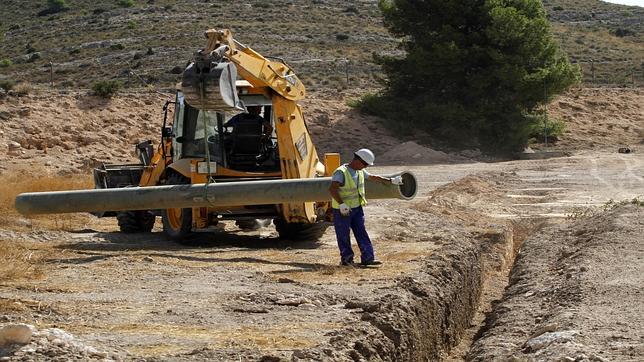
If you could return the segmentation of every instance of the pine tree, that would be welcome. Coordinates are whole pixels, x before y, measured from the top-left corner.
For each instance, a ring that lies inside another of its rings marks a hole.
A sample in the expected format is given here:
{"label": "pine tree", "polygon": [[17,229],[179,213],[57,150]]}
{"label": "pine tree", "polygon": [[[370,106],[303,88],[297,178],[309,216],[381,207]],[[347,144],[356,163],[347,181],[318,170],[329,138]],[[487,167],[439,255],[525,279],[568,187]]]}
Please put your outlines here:
{"label": "pine tree", "polygon": [[380,0],[379,5],[384,17],[385,25],[393,35],[401,38],[401,46],[405,51],[405,57],[377,57],[386,75],[385,88],[379,95],[364,97],[360,107],[370,113],[375,113],[390,119],[410,123],[413,127],[424,128],[451,145],[472,146],[476,145],[498,152],[518,150],[527,143],[530,124],[536,118],[527,116],[544,100],[544,93],[551,98],[578,81],[580,76],[579,68],[571,65],[552,37],[542,3],[537,0]]}

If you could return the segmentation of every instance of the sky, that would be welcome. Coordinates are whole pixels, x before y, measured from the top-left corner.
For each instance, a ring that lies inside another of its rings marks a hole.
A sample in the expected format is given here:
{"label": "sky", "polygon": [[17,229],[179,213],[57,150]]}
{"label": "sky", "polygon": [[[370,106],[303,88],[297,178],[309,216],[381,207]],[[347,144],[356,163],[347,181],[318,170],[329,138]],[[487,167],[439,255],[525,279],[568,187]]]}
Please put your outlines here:
{"label": "sky", "polygon": [[644,0],[602,0],[602,1],[619,4],[630,5],[634,5],[642,7],[644,7]]}

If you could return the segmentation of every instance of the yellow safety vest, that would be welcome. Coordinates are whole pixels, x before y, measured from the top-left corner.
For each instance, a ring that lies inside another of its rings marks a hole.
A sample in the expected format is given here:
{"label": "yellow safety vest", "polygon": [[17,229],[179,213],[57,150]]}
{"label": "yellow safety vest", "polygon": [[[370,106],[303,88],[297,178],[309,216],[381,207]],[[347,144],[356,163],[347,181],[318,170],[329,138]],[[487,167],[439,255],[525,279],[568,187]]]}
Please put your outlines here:
{"label": "yellow safety vest", "polygon": [[[351,208],[356,208],[367,204],[365,193],[364,172],[361,170],[356,170],[358,177],[358,185],[355,184],[353,177],[349,173],[347,165],[346,164],[337,168],[336,171],[341,170],[344,176],[344,185],[339,188],[339,194],[345,204]],[[339,209],[339,204],[336,200],[332,198],[332,207],[335,209]]]}

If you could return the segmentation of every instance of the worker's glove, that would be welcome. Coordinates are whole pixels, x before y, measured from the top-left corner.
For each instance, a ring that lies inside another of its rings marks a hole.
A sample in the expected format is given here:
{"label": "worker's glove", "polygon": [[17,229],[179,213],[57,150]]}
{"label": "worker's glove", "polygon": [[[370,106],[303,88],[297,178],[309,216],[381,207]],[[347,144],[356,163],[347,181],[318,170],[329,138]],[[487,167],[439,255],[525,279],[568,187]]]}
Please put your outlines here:
{"label": "worker's glove", "polygon": [[402,176],[394,176],[396,177],[392,177],[390,180],[393,185],[401,185],[403,184],[403,180]]}
{"label": "worker's glove", "polygon": [[347,205],[344,203],[343,203],[339,205],[339,210],[342,216],[347,216],[350,214],[351,208]]}

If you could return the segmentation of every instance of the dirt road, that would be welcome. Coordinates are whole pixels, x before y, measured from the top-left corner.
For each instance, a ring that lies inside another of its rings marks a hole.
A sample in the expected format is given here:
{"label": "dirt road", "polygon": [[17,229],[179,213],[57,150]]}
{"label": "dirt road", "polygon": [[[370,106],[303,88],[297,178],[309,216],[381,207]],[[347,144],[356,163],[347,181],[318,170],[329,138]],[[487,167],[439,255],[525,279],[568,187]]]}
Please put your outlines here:
{"label": "dirt road", "polygon": [[[234,225],[225,225],[226,232],[203,236],[204,247],[190,248],[164,241],[157,226],[153,233],[133,235],[117,234],[114,221],[91,219],[84,227],[68,231],[26,230],[0,230],[0,239],[45,242],[53,246],[48,253],[44,275],[41,280],[5,282],[0,288],[4,322],[25,322],[40,329],[57,327],[76,336],[75,343],[32,345],[33,352],[5,351],[12,359],[37,360],[41,358],[199,360],[317,359],[332,360],[409,360],[447,358],[446,351],[466,339],[449,358],[463,358],[478,327],[470,324],[470,317],[481,320],[486,307],[478,301],[500,297],[519,242],[526,237],[518,232],[533,229],[544,222],[566,226],[568,215],[579,217],[590,207],[600,207],[610,200],[622,200],[644,195],[644,158],[641,154],[587,153],[571,157],[545,160],[418,166],[409,167],[420,178],[421,190],[415,202],[373,201],[367,208],[367,224],[379,258],[386,262],[382,268],[340,268],[332,228],[316,244],[279,241],[272,226],[254,233],[238,231]],[[640,235],[625,233],[626,240],[641,251]],[[633,310],[642,307],[641,295],[637,304],[622,303],[613,307]],[[632,268],[642,268],[637,258],[624,259]],[[92,346],[101,354],[91,354],[77,345]],[[374,168],[384,174],[401,168]],[[529,314],[512,317],[534,319]],[[641,322],[634,331],[642,335]]]}

